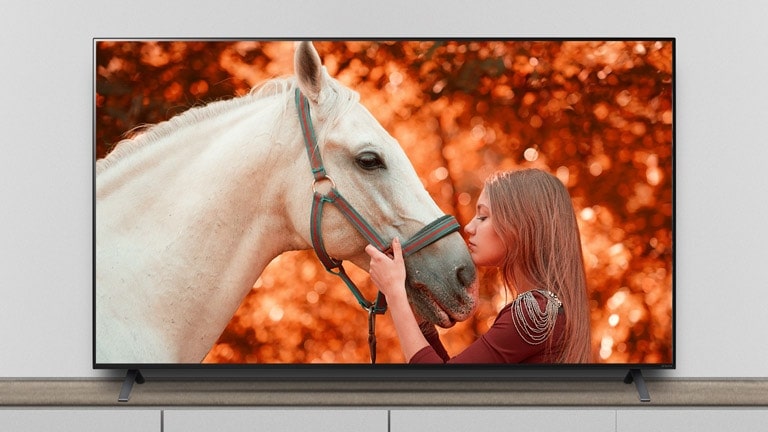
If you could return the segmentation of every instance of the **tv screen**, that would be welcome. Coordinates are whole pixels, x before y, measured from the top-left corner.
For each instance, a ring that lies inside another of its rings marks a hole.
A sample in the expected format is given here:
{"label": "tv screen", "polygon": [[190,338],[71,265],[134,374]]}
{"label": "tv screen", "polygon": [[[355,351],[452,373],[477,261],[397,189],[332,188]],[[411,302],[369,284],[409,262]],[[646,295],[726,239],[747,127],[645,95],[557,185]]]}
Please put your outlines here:
{"label": "tv screen", "polygon": [[[520,294],[496,265],[475,265],[471,239],[486,181],[498,172],[541,171],[557,179],[568,193],[576,221],[583,264],[587,365],[674,368],[674,39],[564,39],[317,40],[303,45],[291,40],[94,40],[94,368],[210,367],[240,365],[283,368],[364,365],[405,370],[410,368],[392,316],[367,271],[370,259],[363,247],[378,242],[384,251],[395,236],[412,248],[405,258],[408,298],[419,322],[439,338],[449,356],[456,356],[491,329],[498,317]],[[533,363],[554,368],[563,364],[546,357]]]}

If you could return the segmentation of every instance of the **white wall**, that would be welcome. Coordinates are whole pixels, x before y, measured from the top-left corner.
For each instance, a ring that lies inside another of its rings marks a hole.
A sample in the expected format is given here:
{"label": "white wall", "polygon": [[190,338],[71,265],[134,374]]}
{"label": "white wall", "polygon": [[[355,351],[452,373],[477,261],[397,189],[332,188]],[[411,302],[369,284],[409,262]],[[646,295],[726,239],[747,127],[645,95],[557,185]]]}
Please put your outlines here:
{"label": "white wall", "polygon": [[91,370],[92,234],[92,38],[99,37],[324,37],[452,36],[677,37],[677,369],[663,375],[675,377],[766,377],[765,360],[768,356],[768,274],[765,262],[768,239],[768,176],[765,171],[768,148],[764,132],[768,117],[768,29],[768,3],[761,0],[740,1],[729,6],[713,7],[697,2],[647,0],[626,6],[629,2],[603,0],[512,2],[508,1],[406,0],[367,3],[359,1],[238,0],[229,2],[135,0],[128,2],[84,1],[55,2],[30,0],[3,6],[0,15],[0,250],[0,377],[96,377],[107,373]]}

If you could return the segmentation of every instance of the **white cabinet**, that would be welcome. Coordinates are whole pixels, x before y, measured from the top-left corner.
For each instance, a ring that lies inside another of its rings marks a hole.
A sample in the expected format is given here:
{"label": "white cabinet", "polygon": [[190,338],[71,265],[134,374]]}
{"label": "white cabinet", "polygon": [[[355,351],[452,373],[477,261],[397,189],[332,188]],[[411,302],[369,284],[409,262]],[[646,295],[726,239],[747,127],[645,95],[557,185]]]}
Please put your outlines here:
{"label": "white cabinet", "polygon": [[116,432],[160,432],[162,429],[161,410],[147,410],[125,409],[115,410],[93,409],[0,409],[0,430],[19,432],[73,432],[101,432],[105,431]]}
{"label": "white cabinet", "polygon": [[218,408],[212,407],[151,409],[127,408],[0,408],[0,431],[29,432],[111,431],[120,432],[207,432],[220,430],[230,432],[291,432],[300,431],[323,432],[420,432],[427,431],[454,432],[499,430],[503,431],[574,432],[749,432],[766,430],[768,423],[768,408],[727,408],[707,407],[675,408],[650,406],[645,408],[592,408],[584,407],[562,408],[450,408],[446,407],[426,408],[304,408]]}
{"label": "white cabinet", "polygon": [[434,409],[402,409],[392,410],[390,414],[390,432],[414,432],[433,431],[448,432],[487,431],[498,430],[502,431],[575,432],[615,432],[616,411],[611,409],[538,409],[534,408],[528,409],[468,409],[436,408]]}
{"label": "white cabinet", "polygon": [[323,409],[319,408],[313,409],[290,408],[282,409],[245,409],[168,409],[164,411],[164,425],[163,432],[207,432],[216,431],[239,432],[243,431],[256,432],[295,432],[300,431],[323,432],[388,432],[388,411],[384,409]]}
{"label": "white cabinet", "polygon": [[751,432],[768,430],[768,409],[734,408],[725,409],[709,408],[673,409],[661,408],[629,410],[617,409],[617,432],[723,432]]}

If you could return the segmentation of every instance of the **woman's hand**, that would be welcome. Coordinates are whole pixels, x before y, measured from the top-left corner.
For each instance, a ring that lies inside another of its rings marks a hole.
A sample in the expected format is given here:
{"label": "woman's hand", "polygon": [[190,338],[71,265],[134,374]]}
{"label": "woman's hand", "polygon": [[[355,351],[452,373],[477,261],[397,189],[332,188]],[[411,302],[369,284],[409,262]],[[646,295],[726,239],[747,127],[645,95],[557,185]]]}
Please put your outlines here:
{"label": "woman's hand", "polygon": [[391,258],[371,245],[366,246],[365,251],[371,257],[369,273],[374,283],[387,298],[388,302],[406,299],[405,283],[406,273],[402,250],[399,240],[395,238],[392,243],[392,248],[393,258]]}
{"label": "woman's hand", "polygon": [[369,273],[371,278],[378,288],[386,296],[388,308],[397,332],[405,358],[409,360],[421,349],[429,345],[422,332],[407,299],[405,284],[406,271],[400,242],[396,237],[392,243],[393,259],[381,252],[371,245],[366,246],[365,250],[371,258]]}

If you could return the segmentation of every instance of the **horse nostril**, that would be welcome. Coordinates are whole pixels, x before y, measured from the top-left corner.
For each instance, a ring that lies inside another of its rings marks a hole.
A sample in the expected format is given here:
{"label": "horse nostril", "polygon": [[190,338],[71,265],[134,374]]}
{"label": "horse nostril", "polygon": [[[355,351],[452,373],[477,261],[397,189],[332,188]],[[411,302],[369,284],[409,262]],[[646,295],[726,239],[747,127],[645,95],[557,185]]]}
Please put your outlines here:
{"label": "horse nostril", "polygon": [[464,265],[457,268],[456,273],[457,279],[462,287],[468,287],[474,283],[476,275],[476,271],[474,266],[468,266]]}

